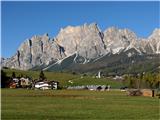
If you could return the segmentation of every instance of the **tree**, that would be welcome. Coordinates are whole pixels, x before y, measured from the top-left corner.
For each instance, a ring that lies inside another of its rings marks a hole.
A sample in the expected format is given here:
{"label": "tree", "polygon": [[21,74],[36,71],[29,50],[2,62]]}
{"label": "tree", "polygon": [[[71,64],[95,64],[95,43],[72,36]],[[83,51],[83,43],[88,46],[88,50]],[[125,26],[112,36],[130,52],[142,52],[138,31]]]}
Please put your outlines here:
{"label": "tree", "polygon": [[16,78],[15,72],[12,72],[12,78]]}
{"label": "tree", "polygon": [[129,77],[129,87],[131,88],[135,88],[135,80],[131,77]]}
{"label": "tree", "polygon": [[45,75],[44,74],[42,70],[39,75],[39,79],[42,81],[46,79]]}
{"label": "tree", "polygon": [[155,89],[153,88],[159,88],[160,86],[159,85],[160,81],[160,77],[159,73],[146,73],[143,78],[143,79],[149,88]]}
{"label": "tree", "polygon": [[21,72],[20,78],[24,77],[23,76],[23,74]]}
{"label": "tree", "polygon": [[137,80],[136,76],[131,75],[133,76],[129,75],[128,75],[126,78],[129,83],[129,88],[136,88],[136,90],[139,86],[137,85],[139,85],[139,81]]}
{"label": "tree", "polygon": [[1,88],[9,87],[8,86],[10,82],[10,79],[2,69],[1,71]]}
{"label": "tree", "polygon": [[124,78],[123,80],[122,78],[122,82],[123,86],[129,86],[129,81],[130,83],[129,79],[129,75],[125,75]]}
{"label": "tree", "polygon": [[160,89],[160,74],[159,72],[156,76],[156,80],[155,87],[159,89]]}

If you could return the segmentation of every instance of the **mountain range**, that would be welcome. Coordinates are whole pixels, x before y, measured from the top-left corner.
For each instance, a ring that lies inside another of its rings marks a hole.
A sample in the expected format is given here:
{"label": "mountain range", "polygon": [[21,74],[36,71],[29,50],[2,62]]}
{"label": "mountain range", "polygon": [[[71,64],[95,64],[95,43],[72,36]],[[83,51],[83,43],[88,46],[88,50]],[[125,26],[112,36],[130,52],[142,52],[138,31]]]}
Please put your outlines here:
{"label": "mountain range", "polygon": [[10,58],[4,59],[2,57],[1,62],[2,67],[6,67],[23,70],[35,70],[58,71],[62,71],[89,72],[105,71],[110,73],[114,72],[119,73],[125,73],[131,70],[132,72],[138,71],[142,68],[141,72],[144,71],[158,69],[160,65],[159,61],[160,55],[160,29],[156,28],[148,38],[141,38],[137,37],[135,33],[128,29],[121,29],[114,27],[107,28],[105,31],[101,31],[96,22],[91,24],[85,24],[81,26],[68,26],[64,29],[62,28],[56,37],[50,38],[47,33],[41,36],[36,35],[31,38],[25,40],[20,46],[15,54]]}

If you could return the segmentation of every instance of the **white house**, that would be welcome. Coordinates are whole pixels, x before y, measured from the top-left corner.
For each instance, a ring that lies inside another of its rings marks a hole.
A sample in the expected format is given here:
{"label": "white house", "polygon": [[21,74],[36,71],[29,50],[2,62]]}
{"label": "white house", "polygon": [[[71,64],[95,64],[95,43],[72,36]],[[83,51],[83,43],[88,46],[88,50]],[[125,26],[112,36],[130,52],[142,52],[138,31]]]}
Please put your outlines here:
{"label": "white house", "polygon": [[57,89],[58,87],[58,82],[54,81],[43,81],[35,83],[35,88],[40,89],[44,89],[42,90],[49,89]]}

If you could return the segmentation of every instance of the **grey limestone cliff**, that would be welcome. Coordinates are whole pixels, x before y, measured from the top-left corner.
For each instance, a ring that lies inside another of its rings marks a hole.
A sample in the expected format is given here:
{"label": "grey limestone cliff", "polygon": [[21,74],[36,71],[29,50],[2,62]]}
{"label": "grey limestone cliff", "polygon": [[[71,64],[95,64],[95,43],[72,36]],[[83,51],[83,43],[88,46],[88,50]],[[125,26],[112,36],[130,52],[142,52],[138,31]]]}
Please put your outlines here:
{"label": "grey limestone cliff", "polygon": [[74,54],[81,56],[87,60],[94,59],[96,59],[109,53],[113,54],[117,54],[121,52],[126,51],[132,48],[136,50],[141,54],[159,54],[160,52],[160,29],[155,29],[151,35],[147,38],[138,38],[135,33],[131,31],[128,29],[120,29],[113,27],[107,29],[103,32],[101,31],[96,23],[91,23],[93,24],[85,24],[81,26],[75,26],[77,27],[69,26],[63,29],[61,29],[57,36],[53,38],[54,39],[49,38],[48,34],[44,34],[43,36],[34,36],[31,38],[24,41],[20,46],[15,54],[11,58],[4,60],[0,63],[4,66],[11,68],[26,70],[30,69],[34,67],[42,65],[46,65],[46,66],[50,64],[66,58]]}

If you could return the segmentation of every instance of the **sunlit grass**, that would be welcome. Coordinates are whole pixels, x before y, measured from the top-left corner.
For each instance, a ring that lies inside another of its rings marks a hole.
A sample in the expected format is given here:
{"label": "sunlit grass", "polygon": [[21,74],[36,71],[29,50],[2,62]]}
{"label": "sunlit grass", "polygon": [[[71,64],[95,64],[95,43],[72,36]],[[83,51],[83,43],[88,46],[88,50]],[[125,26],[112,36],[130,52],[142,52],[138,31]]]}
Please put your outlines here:
{"label": "sunlit grass", "polygon": [[12,119],[29,120],[78,120],[76,119],[85,120],[158,120],[160,116],[159,115],[159,101],[157,98],[143,97],[139,97],[127,96],[125,92],[115,91],[92,91],[82,90],[78,91],[68,90],[58,90],[54,91],[50,90],[42,91],[44,90],[34,90],[12,89],[2,89],[2,119],[6,120],[7,119],[14,120]]}

